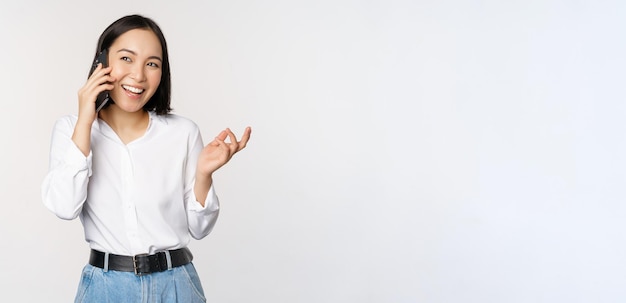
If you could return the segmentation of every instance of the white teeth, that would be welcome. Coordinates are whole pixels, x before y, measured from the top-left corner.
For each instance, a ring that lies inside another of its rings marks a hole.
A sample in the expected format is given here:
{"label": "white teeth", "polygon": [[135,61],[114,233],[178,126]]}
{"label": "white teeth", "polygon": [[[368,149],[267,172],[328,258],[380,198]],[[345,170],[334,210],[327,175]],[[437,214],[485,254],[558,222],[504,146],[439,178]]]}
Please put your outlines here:
{"label": "white teeth", "polygon": [[133,93],[139,94],[143,92],[144,90],[145,89],[136,88],[131,86],[125,85],[122,86],[122,87],[127,90]]}

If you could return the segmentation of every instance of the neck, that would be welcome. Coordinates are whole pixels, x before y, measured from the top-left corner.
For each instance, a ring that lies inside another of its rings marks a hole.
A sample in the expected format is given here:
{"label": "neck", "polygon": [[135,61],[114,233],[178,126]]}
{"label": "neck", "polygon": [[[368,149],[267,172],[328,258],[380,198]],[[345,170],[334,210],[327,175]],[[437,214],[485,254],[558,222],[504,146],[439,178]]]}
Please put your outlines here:
{"label": "neck", "polygon": [[99,112],[99,118],[105,121],[117,134],[125,144],[130,142],[143,135],[148,127],[149,121],[149,113],[143,110],[141,110],[134,112],[127,112],[121,109],[116,104],[112,104]]}

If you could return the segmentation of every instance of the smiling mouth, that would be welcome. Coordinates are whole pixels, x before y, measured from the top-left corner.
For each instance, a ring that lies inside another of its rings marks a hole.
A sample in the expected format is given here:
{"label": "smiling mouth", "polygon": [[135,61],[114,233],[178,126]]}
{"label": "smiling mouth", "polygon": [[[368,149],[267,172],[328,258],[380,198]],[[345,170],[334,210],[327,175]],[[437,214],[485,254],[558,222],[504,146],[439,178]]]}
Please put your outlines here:
{"label": "smiling mouth", "polygon": [[143,93],[144,89],[140,88],[133,87],[128,85],[122,85],[123,89],[130,92],[135,94],[139,94]]}

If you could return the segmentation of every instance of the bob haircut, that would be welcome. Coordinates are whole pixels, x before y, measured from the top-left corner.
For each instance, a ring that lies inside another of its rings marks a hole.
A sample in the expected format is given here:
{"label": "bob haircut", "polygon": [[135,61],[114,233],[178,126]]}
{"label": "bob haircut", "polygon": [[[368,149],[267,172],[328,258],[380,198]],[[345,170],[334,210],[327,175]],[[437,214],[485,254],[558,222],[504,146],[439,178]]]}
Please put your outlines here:
{"label": "bob haircut", "polygon": [[[118,37],[127,32],[134,29],[144,29],[152,31],[156,35],[160,42],[162,50],[163,61],[161,65],[162,69],[162,73],[159,86],[154,94],[148,102],[142,107],[146,111],[154,110],[159,115],[163,115],[167,114],[172,110],[170,106],[171,89],[170,68],[166,40],[159,26],[152,19],[138,15],[129,15],[121,18],[114,22],[106,28],[99,38],[94,59],[98,56],[98,54],[111,46]],[[105,107],[109,105],[108,102]]]}

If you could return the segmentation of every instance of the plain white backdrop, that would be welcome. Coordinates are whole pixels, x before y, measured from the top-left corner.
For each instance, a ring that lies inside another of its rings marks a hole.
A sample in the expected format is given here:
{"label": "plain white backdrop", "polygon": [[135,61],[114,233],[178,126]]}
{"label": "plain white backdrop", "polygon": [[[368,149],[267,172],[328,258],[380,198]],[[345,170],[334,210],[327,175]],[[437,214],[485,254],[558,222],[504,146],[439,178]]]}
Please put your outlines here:
{"label": "plain white backdrop", "polygon": [[0,50],[1,134],[0,288],[4,302],[71,302],[89,252],[78,220],[63,222],[41,204],[40,184],[47,171],[50,134],[55,119],[77,110],[77,92],[85,80],[98,37],[107,25],[125,14],[140,13],[157,20],[168,39],[173,81],[174,112],[197,121],[207,142],[226,126],[241,134],[246,125],[254,127],[250,145],[217,174],[214,181],[222,202],[221,216],[211,236],[190,244],[209,302],[550,302],[626,302],[626,179],[625,140],[626,2],[620,1],[371,0],[295,1],[278,0],[184,1],[23,1],[0,3]]}

